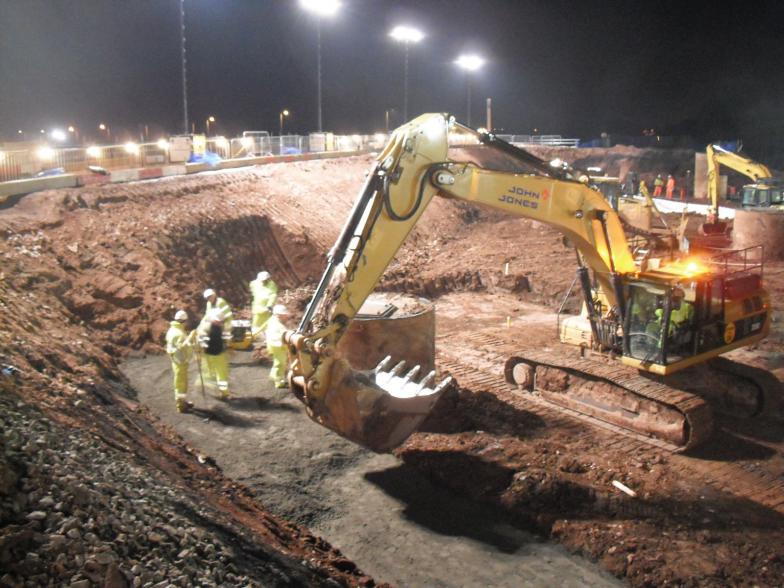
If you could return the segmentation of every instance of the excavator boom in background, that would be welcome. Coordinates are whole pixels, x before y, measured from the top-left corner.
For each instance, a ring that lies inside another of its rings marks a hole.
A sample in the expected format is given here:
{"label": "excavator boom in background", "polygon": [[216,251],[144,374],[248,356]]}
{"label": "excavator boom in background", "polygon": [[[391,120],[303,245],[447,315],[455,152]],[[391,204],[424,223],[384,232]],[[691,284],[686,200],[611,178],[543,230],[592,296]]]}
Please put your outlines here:
{"label": "excavator boom in background", "polygon": [[[404,376],[400,365],[389,372],[384,364],[374,373],[356,372],[336,351],[337,343],[434,196],[459,199],[544,223],[560,231],[577,250],[579,282],[583,293],[583,313],[561,322],[561,341],[603,353],[601,361],[552,353],[522,351],[506,363],[507,380],[522,389],[538,392],[548,400],[658,438],[677,447],[689,448],[707,439],[712,429],[711,405],[701,396],[669,381],[686,373],[678,382],[701,380],[690,372],[720,354],[765,338],[770,325],[769,299],[762,286],[761,263],[748,251],[718,259],[634,258],[619,217],[599,191],[588,186],[585,181],[489,134],[476,132],[441,114],[426,114],[397,129],[375,163],[336,244],[329,253],[327,268],[297,329],[285,334],[290,356],[289,381],[293,392],[304,402],[312,419],[375,451],[386,451],[403,442],[421,424],[449,383],[432,387],[434,373],[419,381],[414,369]],[[720,396],[715,404],[756,413],[760,400],[753,393],[740,399],[724,395],[711,384],[711,393]]]}
{"label": "excavator boom in background", "polygon": [[711,202],[710,214],[717,220],[719,203],[719,176],[720,166],[725,166],[751,179],[753,183],[743,187],[740,199],[743,207],[784,207],[784,182],[780,179],[775,179],[768,167],[741,154],[728,151],[715,144],[709,144],[706,149],[708,172],[708,196]]}

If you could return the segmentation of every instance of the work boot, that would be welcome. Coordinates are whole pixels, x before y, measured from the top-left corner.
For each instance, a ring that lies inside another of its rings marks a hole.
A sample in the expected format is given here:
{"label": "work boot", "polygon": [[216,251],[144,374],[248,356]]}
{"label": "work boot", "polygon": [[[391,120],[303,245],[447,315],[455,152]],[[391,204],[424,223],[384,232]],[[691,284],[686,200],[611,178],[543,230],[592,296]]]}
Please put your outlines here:
{"label": "work boot", "polygon": [[194,405],[192,402],[184,400],[177,400],[176,404],[176,408],[179,413],[186,413],[193,409]]}

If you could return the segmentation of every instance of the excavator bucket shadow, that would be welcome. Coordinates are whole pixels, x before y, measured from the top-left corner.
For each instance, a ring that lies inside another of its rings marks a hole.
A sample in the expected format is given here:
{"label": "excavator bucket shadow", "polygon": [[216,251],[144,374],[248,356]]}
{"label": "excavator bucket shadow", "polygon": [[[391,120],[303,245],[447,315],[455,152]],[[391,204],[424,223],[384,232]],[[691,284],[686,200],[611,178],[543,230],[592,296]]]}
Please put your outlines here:
{"label": "excavator bucket shadow", "polygon": [[[388,356],[371,372],[354,371],[344,359],[336,359],[331,368],[331,386],[321,398],[303,398],[311,419],[344,437],[377,453],[388,452],[400,445],[417,429],[433,408],[438,400],[455,382],[451,377],[445,379],[438,386],[432,387],[436,372],[430,372],[420,379],[419,365],[406,372],[404,362],[400,362],[390,369],[393,360]],[[302,389],[294,380],[292,390]]]}

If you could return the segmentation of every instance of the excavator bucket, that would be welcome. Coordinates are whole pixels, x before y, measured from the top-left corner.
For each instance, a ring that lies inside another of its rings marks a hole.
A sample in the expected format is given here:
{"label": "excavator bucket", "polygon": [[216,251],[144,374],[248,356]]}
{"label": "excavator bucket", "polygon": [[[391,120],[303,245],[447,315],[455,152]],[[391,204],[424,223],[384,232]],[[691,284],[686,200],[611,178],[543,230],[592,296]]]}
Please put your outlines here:
{"label": "excavator bucket", "polygon": [[388,452],[403,443],[420,425],[446,390],[454,383],[450,376],[433,388],[436,373],[432,371],[421,378],[419,365],[406,371],[404,361],[392,366],[392,358],[388,356],[371,372],[354,371],[344,359],[336,359],[331,366],[331,387],[319,398],[305,398],[309,416],[316,422],[333,430],[342,436],[375,452],[381,453]]}

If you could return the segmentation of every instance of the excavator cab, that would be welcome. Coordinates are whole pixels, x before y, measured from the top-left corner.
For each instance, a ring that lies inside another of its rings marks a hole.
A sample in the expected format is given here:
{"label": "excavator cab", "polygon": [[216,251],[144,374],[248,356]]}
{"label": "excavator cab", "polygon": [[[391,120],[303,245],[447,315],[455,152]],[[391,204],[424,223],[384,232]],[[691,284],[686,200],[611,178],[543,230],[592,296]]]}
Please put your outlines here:
{"label": "excavator cab", "polygon": [[628,355],[645,363],[665,365],[681,361],[694,354],[695,324],[696,283],[692,283],[689,287],[671,286],[653,282],[638,282],[630,286],[630,296],[628,302]]}
{"label": "excavator cab", "polygon": [[769,300],[762,286],[762,247],[753,247],[748,249],[728,252],[704,261],[699,270],[686,270],[682,273],[663,271],[648,272],[628,284],[628,290],[623,357],[623,362],[664,376],[737,347],[753,343],[766,335],[769,328]]}
{"label": "excavator cab", "polygon": [[743,187],[742,194],[742,205],[745,207],[780,207],[784,206],[784,186],[780,182],[772,183],[762,181],[758,184],[748,185]]}

